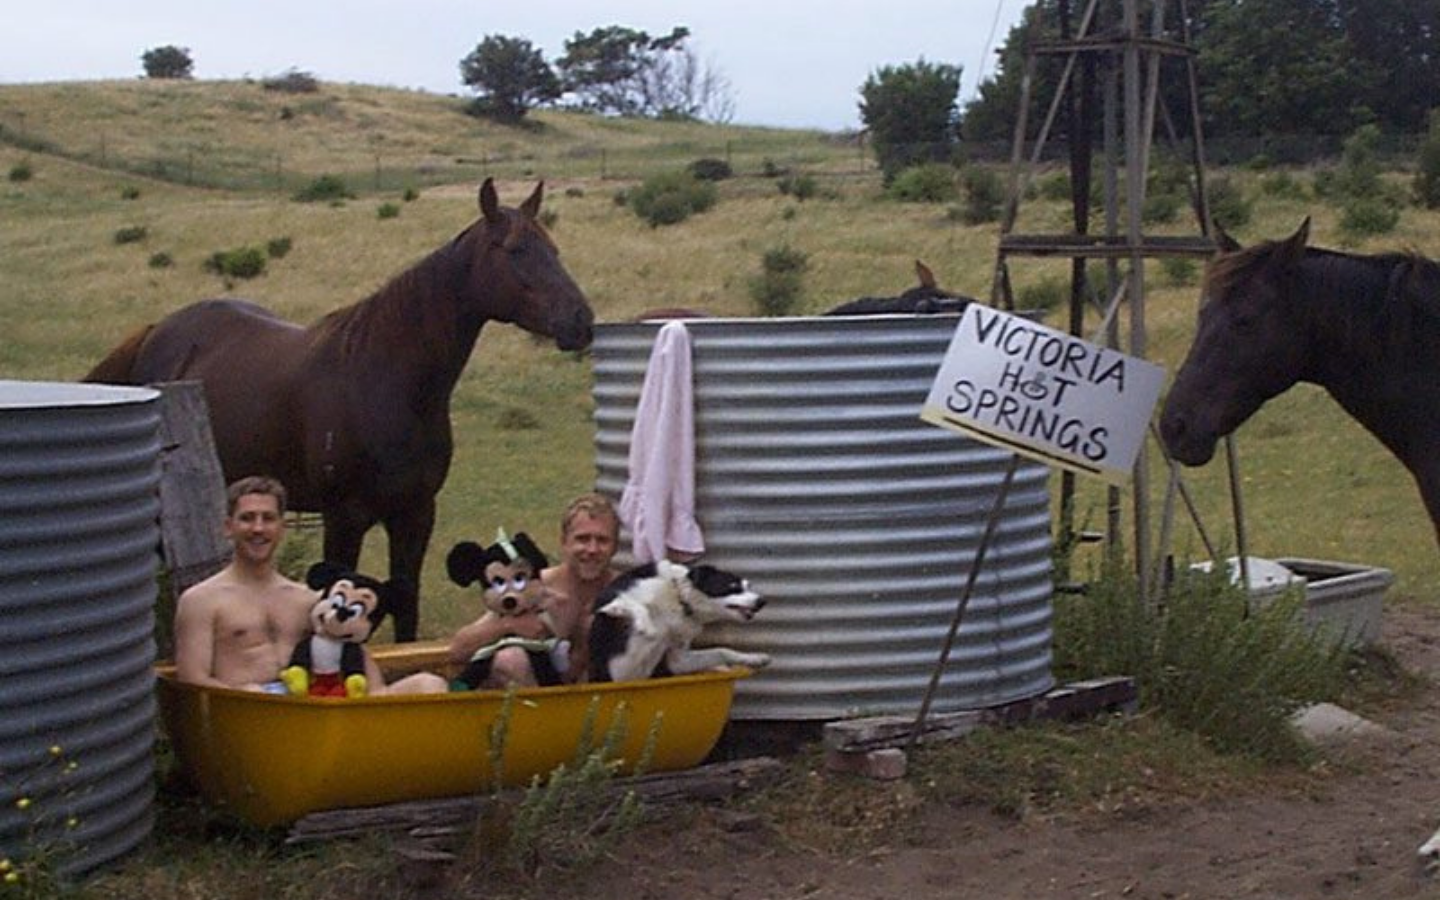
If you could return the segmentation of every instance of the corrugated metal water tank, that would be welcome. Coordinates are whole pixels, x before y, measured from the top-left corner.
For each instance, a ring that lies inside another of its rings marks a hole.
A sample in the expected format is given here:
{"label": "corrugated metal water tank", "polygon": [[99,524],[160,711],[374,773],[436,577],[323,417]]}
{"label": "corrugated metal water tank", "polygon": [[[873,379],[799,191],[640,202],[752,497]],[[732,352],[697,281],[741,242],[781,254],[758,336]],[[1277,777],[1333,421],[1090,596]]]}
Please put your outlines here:
{"label": "corrugated metal water tank", "polygon": [[[740,720],[805,721],[865,714],[910,714],[919,709],[1011,455],[920,421],[919,412],[956,326],[956,318],[935,315],[772,319],[697,319],[684,322],[691,336],[695,419],[697,513],[707,543],[706,561],[743,573],[770,603],[752,623],[718,631],[714,641],[773,655],[773,665],[739,684],[732,716]],[[1022,461],[931,708],[935,713],[975,709],[1035,696],[1050,689],[1052,583],[1048,469]],[[629,437],[648,359],[660,323],[599,325],[592,350],[597,426],[597,488],[618,500],[627,478]]]}
{"label": "corrugated metal water tank", "polygon": [[[153,821],[153,612],[158,538],[159,394],[150,389],[0,380],[0,855],[15,857],[41,852],[65,875],[81,874],[117,858],[147,838]],[[23,796],[31,801],[22,811],[16,803]]]}

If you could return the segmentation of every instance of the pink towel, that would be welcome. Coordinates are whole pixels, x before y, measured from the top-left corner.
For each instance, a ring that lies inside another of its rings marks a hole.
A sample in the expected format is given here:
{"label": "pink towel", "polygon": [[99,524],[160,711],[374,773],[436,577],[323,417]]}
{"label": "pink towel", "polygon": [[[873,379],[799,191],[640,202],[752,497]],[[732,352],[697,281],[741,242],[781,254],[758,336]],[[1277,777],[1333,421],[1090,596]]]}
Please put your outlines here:
{"label": "pink towel", "polygon": [[687,328],[679,321],[670,321],[660,329],[650,356],[636,412],[628,456],[628,479],[621,497],[619,515],[631,531],[633,560],[638,564],[668,558],[670,551],[685,558],[703,553],[705,547],[701,530],[695,518],[693,396],[690,340]]}

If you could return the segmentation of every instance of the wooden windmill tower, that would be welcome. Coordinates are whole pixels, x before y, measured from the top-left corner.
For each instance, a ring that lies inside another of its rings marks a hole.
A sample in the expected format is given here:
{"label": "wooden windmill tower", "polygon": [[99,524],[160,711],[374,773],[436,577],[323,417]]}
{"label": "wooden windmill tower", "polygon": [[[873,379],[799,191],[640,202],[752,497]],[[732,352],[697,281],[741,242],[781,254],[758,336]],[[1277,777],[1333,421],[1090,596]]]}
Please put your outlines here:
{"label": "wooden windmill tower", "polygon": [[[1029,42],[1010,164],[1010,175],[992,286],[992,304],[1013,310],[1012,262],[1021,257],[1069,257],[1071,279],[1067,331],[1140,358],[1146,356],[1145,261],[1163,257],[1207,258],[1214,253],[1205,183],[1205,163],[1194,52],[1189,46],[1186,0],[1058,0],[1058,23],[1032,23],[1032,32],[1048,35]],[[1188,160],[1188,181],[1196,231],[1189,234],[1147,235],[1143,212],[1156,129],[1161,129],[1179,155]],[[1066,233],[1023,233],[1017,228],[1021,204],[1053,134],[1059,132],[1068,146],[1073,230]],[[1172,463],[1158,542],[1151,537],[1147,449],[1142,447],[1133,478],[1133,542],[1142,598],[1152,591],[1158,573],[1156,544],[1164,554],[1177,497],[1190,503]],[[1037,74],[1042,64],[1060,72],[1051,103],[1037,126],[1028,115],[1037,91]],[[1062,475],[1059,540],[1068,544],[1077,538],[1074,520],[1075,475]],[[1123,505],[1120,489],[1110,488],[1106,528],[1112,549],[1118,549]],[[1227,443],[1238,542],[1243,562],[1244,542],[1233,450]],[[1091,190],[1097,176],[1100,183],[1099,231],[1091,230]],[[1090,262],[1103,265],[1105,288],[1091,292]],[[1184,95],[1183,110],[1168,109],[1166,96]],[[1162,89],[1176,79],[1182,90],[1168,92]],[[1213,556],[1214,549],[1201,527],[1201,536]],[[1166,24],[1167,9],[1175,13],[1173,24]],[[1087,310],[1099,316],[1087,323]]]}

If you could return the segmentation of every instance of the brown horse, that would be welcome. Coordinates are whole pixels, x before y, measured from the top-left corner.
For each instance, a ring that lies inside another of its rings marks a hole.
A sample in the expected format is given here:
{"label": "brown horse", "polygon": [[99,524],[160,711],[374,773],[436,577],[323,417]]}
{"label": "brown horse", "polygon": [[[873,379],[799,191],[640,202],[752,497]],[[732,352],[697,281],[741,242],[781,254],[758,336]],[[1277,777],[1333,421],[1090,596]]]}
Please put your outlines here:
{"label": "brown horse", "polygon": [[553,339],[561,350],[585,349],[592,339],[592,312],[584,295],[560,263],[556,247],[537,220],[543,184],[518,209],[502,208],[489,178],[479,190],[480,219],[365,300],[330,313],[308,327],[293,325],[246,300],[207,300],[188,306],[130,336],[86,376],[85,381],[136,384],[181,380],[202,380],[218,453],[227,480],[258,473],[272,475],[288,486],[292,508],[323,513],[325,559],[351,567],[356,566],[366,532],[379,522],[388,535],[391,580],[398,589],[393,609],[396,639],[407,642],[417,637],[420,572],[436,513],[435,496],[445,481],[454,448],[449,412],[451,394],[486,321],[508,322]]}
{"label": "brown horse", "polygon": [[1212,457],[1217,440],[1239,427],[1265,402],[1301,380],[1323,386],[1347,412],[1373,434],[1412,472],[1440,539],[1440,265],[1415,255],[1395,254],[1363,256],[1307,247],[1309,219],[1289,238],[1243,249],[1222,234],[1221,253],[1207,266],[1204,300],[1195,339],[1170,391],[1159,422],[1162,439],[1172,457],[1186,465],[1202,465]]}

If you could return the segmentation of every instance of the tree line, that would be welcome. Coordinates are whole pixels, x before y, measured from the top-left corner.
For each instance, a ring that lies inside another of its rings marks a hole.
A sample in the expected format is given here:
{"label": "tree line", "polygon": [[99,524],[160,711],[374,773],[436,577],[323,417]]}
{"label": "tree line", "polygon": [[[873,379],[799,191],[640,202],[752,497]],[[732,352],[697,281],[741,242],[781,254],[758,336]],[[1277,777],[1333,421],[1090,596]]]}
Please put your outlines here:
{"label": "tree line", "polygon": [[[1247,138],[1262,142],[1258,149],[1280,160],[1301,161],[1336,151],[1342,137],[1368,125],[1388,135],[1423,135],[1431,108],[1440,105],[1440,0],[1191,0],[1166,4],[1165,38],[1184,41],[1193,51],[1198,77],[1200,119],[1206,138]],[[531,109],[555,105],[608,115],[732,121],[735,103],[728,79],[713,65],[702,63],[689,45],[690,29],[680,25],[659,36],[617,24],[575,32],[553,63],[525,37],[488,34],[459,63],[461,82],[476,93],[467,108],[474,114],[518,124]],[[887,181],[907,165],[955,159],[964,145],[1004,144],[1012,138],[1022,95],[1022,81],[1031,49],[1073,33],[1090,0],[1034,0],[997,51],[998,66],[963,110],[959,106],[960,66],[924,61],[879,66],[859,88],[859,113]],[[1190,133],[1188,82],[1181,57],[1162,57],[1161,91],[1168,127],[1183,137]],[[1053,100],[1066,60],[1062,53],[1037,54],[1027,120],[1034,136]],[[189,77],[192,63],[187,49],[156,47],[142,57],[149,77]],[[1099,0],[1090,35],[1117,28],[1124,0]],[[1082,78],[1097,54],[1086,54],[1075,84],[1089,85],[1093,110],[1099,77]],[[1146,23],[1151,4],[1139,1]],[[1100,115],[1087,117],[1098,130]]]}
{"label": "tree line", "polygon": [[[1167,38],[1185,38],[1195,54],[1202,128],[1207,137],[1255,137],[1269,135],[1310,135],[1334,138],[1371,123],[1387,134],[1415,135],[1425,131],[1429,109],[1440,104],[1440,0],[1188,0],[1183,4],[1168,4]],[[1059,38],[1064,18],[1077,28],[1086,0],[1039,0],[1031,5],[1000,48],[996,75],[985,82],[960,119],[960,133],[966,141],[1007,140],[1012,136],[1020,99],[1027,49],[1034,41]],[[1063,56],[1039,58],[1029,121],[1038,123],[1051,102],[1064,64]],[[1167,110],[1182,111],[1188,108],[1187,81],[1176,60],[1161,81]],[[1121,0],[1102,0],[1096,18],[1103,23],[1119,23]],[[1181,21],[1178,6],[1187,13]]]}

